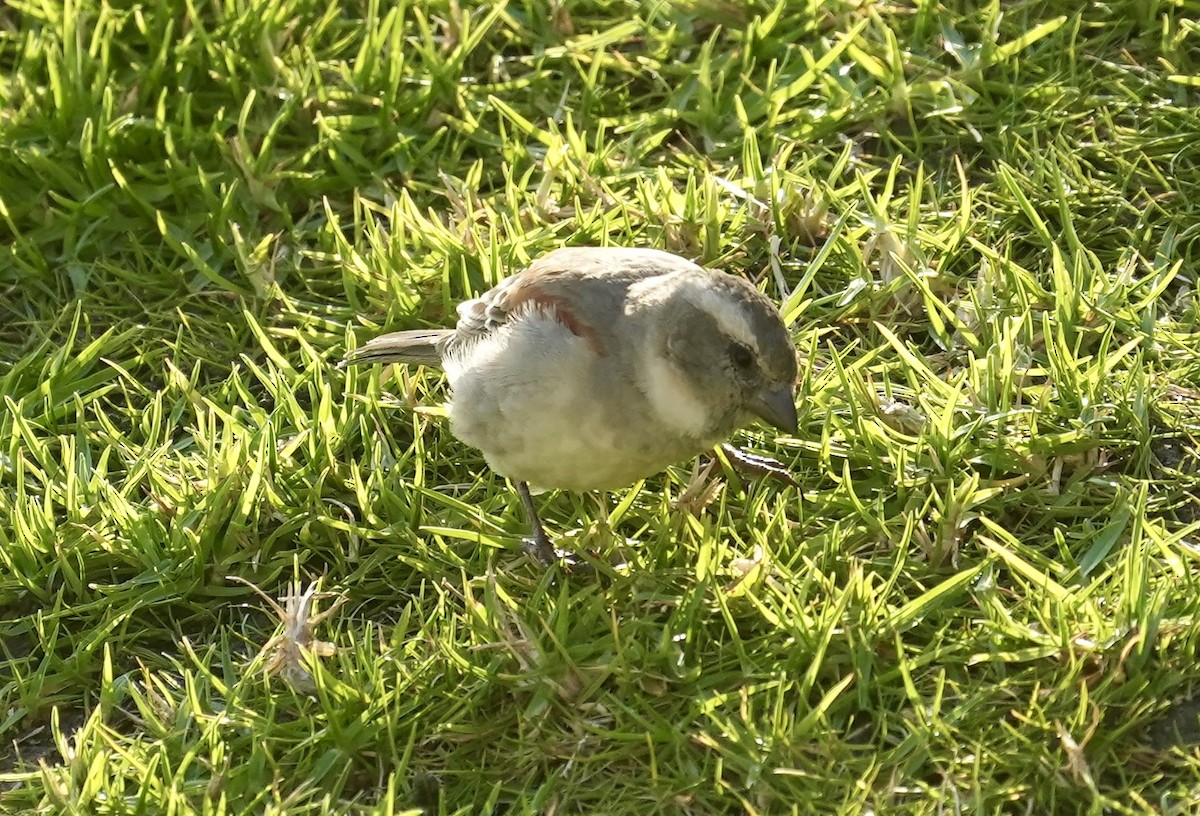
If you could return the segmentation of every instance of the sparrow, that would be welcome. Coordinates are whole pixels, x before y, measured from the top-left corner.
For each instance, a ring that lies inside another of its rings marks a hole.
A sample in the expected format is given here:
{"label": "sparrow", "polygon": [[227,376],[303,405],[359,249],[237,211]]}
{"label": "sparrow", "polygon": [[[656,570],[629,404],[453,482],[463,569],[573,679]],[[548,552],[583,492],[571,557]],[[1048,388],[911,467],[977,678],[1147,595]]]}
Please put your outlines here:
{"label": "sparrow", "polygon": [[588,491],[618,489],[710,449],[756,417],[793,434],[798,424],[794,393],[798,370],[795,349],[776,305],[747,280],[703,267],[674,254],[650,248],[572,247],[550,252],[480,296],[459,304],[456,328],[386,333],[347,353],[342,364],[402,363],[441,367],[452,390],[447,409],[452,435],[481,451],[489,467],[515,484],[532,532],[529,548],[543,563],[554,563],[557,555],[536,511],[530,488]]}

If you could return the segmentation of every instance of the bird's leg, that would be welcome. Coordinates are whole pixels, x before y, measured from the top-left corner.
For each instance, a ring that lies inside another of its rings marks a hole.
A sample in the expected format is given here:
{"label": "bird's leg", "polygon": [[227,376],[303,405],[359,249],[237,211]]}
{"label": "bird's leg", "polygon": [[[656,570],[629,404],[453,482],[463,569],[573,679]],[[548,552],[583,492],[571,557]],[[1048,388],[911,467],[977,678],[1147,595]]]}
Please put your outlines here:
{"label": "bird's leg", "polygon": [[726,457],[733,468],[744,475],[755,477],[766,477],[789,486],[798,487],[799,483],[789,472],[784,464],[775,459],[757,454],[753,454],[726,443],[720,446],[720,450]]}
{"label": "bird's leg", "polygon": [[551,566],[557,562],[557,554],[550,540],[543,527],[527,483],[523,481],[516,482],[516,488],[522,502],[527,519],[532,529],[532,537],[526,540],[526,549],[545,566]]}

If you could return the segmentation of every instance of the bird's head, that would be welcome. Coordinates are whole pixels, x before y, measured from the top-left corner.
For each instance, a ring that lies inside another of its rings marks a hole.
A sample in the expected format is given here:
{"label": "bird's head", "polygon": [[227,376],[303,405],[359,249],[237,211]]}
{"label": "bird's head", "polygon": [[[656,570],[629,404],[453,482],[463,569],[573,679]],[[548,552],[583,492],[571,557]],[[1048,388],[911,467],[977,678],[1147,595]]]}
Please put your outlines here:
{"label": "bird's head", "polygon": [[662,305],[658,352],[664,365],[658,377],[672,381],[679,411],[690,415],[695,425],[707,425],[700,436],[722,440],[753,415],[786,432],[795,433],[799,421],[793,395],[798,371],[795,349],[775,304],[746,280],[716,271],[686,277]]}

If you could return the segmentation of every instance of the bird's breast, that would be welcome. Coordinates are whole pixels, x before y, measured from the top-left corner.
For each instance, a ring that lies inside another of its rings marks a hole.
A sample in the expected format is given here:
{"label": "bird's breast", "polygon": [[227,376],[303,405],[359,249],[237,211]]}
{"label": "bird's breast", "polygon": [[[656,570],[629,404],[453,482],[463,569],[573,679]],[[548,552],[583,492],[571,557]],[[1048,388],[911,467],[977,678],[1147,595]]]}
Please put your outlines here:
{"label": "bird's breast", "polygon": [[616,489],[656,473],[671,464],[699,452],[704,446],[680,424],[664,424],[631,373],[610,368],[620,361],[597,353],[593,345],[548,315],[531,312],[445,361],[453,393],[449,407],[451,430],[461,440],[479,449],[496,473],[543,488],[579,491]]}

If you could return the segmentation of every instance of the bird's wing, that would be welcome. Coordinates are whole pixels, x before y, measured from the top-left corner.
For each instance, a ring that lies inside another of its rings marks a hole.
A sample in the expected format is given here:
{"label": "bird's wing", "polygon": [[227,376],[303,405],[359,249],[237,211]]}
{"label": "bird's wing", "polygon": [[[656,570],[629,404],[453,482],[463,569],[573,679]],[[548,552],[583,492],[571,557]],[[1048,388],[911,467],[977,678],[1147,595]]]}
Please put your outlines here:
{"label": "bird's wing", "polygon": [[499,329],[516,316],[531,309],[553,314],[569,331],[585,340],[597,354],[605,354],[603,336],[608,325],[621,314],[629,287],[632,283],[676,270],[695,269],[693,264],[669,253],[648,249],[576,247],[557,250],[537,259],[526,270],[508,278],[487,292],[458,306],[458,319],[453,345],[472,343]]}
{"label": "bird's wing", "polygon": [[513,291],[523,287],[528,289],[527,278],[530,272],[526,271],[505,279],[496,286],[476,298],[462,302],[457,306],[458,320],[456,327],[457,335],[456,342],[468,342],[485,336],[497,330],[506,323],[518,303]]}

